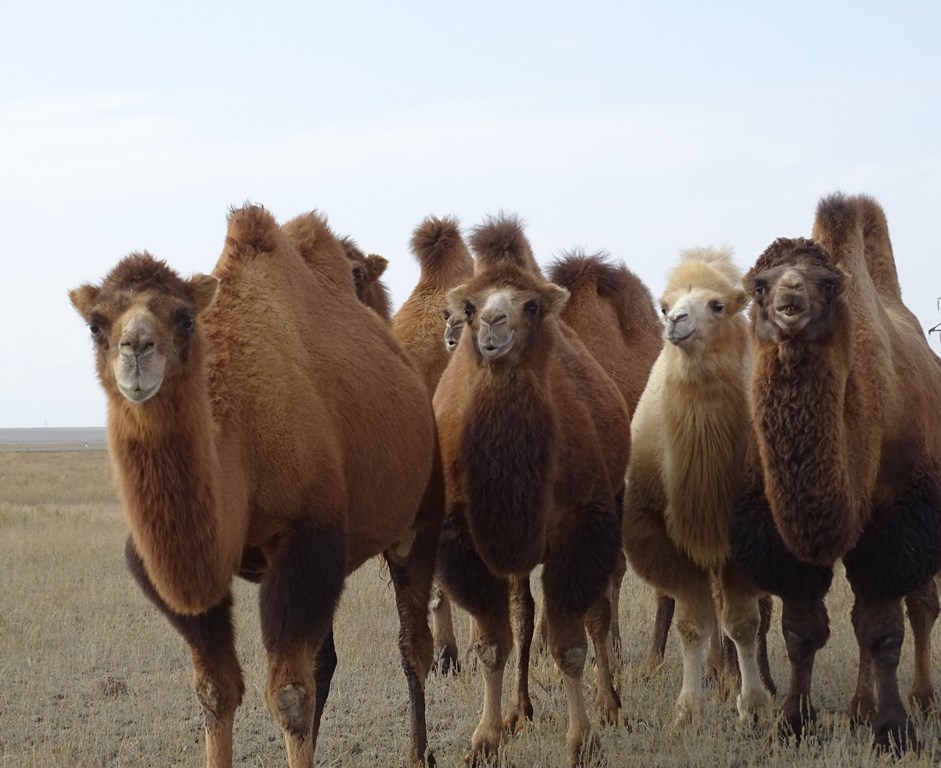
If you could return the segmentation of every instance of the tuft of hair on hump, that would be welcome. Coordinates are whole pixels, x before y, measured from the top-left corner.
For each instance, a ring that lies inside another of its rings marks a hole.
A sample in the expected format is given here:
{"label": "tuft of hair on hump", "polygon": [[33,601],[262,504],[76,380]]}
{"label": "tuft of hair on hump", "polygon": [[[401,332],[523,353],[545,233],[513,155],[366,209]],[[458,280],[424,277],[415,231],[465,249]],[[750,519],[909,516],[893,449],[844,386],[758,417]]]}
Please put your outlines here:
{"label": "tuft of hair on hump", "polygon": [[240,208],[231,208],[228,217],[228,225],[225,246],[227,259],[238,261],[249,259],[276,250],[279,227],[273,215],[261,205],[247,203]]}
{"label": "tuft of hair on hump", "polygon": [[541,271],[536,261],[529,241],[524,234],[522,218],[501,212],[495,216],[486,216],[483,223],[473,229],[469,240],[476,257],[476,271],[492,269],[497,264],[510,263],[521,269],[542,276]]}
{"label": "tuft of hair on hump", "polygon": [[708,246],[699,246],[681,250],[680,255],[680,265],[693,262],[703,262],[720,274],[732,284],[741,283],[742,277],[741,271],[733,262],[733,253],[731,247],[727,246],[716,247]]}
{"label": "tuft of hair on hump", "polygon": [[471,258],[460,232],[459,220],[452,216],[440,217],[428,216],[416,227],[410,240],[410,247],[423,272],[433,272],[443,267],[454,259],[460,259],[470,262]]}
{"label": "tuft of hair on hump", "polygon": [[585,284],[593,284],[598,295],[606,297],[624,294],[632,274],[621,264],[614,263],[607,251],[599,251],[588,255],[584,249],[577,248],[563,252],[553,261],[548,270],[549,280],[570,290]]}
{"label": "tuft of hair on hump", "polygon": [[103,287],[119,289],[132,287],[136,290],[146,290],[151,288],[174,289],[185,292],[185,282],[176,271],[167,264],[164,260],[158,259],[145,250],[130,253],[119,261],[108,273],[103,282]]}

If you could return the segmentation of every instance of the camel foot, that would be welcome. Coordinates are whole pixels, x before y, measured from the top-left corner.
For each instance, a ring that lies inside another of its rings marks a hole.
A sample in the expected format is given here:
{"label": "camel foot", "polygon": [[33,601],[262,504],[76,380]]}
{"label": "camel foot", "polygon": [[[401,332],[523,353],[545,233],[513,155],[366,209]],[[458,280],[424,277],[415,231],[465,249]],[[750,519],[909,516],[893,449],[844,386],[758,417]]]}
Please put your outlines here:
{"label": "camel foot", "polygon": [[641,681],[649,681],[658,675],[663,665],[663,658],[657,655],[648,655],[638,668],[637,675]]}
{"label": "camel foot", "polygon": [[493,729],[480,724],[475,730],[471,742],[471,750],[464,756],[465,763],[472,765],[485,765],[491,763],[495,763],[500,746],[506,737],[506,732],[501,729]]}
{"label": "camel foot", "polygon": [[533,708],[531,702],[527,701],[521,705],[514,705],[509,708],[503,722],[505,731],[512,736],[518,735],[524,728],[527,721],[531,721],[533,717]]}
{"label": "camel foot", "polygon": [[568,765],[573,768],[599,765],[602,761],[601,743],[598,734],[593,731],[585,733],[581,732],[574,734],[569,734],[566,739],[566,744],[568,752]]}
{"label": "camel foot", "polygon": [[457,675],[461,673],[461,666],[456,647],[452,646],[444,646],[439,653],[432,665],[432,672],[446,676],[450,674]]}
{"label": "camel foot", "polygon": [[899,756],[908,751],[917,750],[918,746],[914,725],[912,721],[904,711],[893,711],[878,718],[873,725],[873,748],[877,751]]}
{"label": "camel foot", "polygon": [[871,690],[865,690],[856,692],[851,700],[848,710],[848,717],[855,723],[863,723],[867,724],[871,723],[876,711],[876,705],[874,696]]}
{"label": "camel foot", "polygon": [[617,692],[612,690],[606,694],[599,690],[598,694],[595,701],[595,708],[599,715],[601,722],[605,725],[613,725],[618,724],[621,707],[621,702]]}
{"label": "camel foot", "polygon": [[814,707],[806,700],[800,702],[790,699],[784,702],[778,725],[778,735],[780,740],[786,742],[792,737],[796,738],[798,742],[816,725],[817,713]]}
{"label": "camel foot", "polygon": [[744,725],[751,725],[769,719],[772,709],[772,700],[770,694],[762,689],[740,693],[736,698],[736,706],[739,717],[739,722]]}
{"label": "camel foot", "polygon": [[908,701],[910,708],[914,711],[919,711],[925,713],[937,707],[938,702],[935,694],[933,686],[929,685],[925,688],[921,688],[917,689],[913,687],[908,694]]}
{"label": "camel foot", "polygon": [[681,693],[676,703],[675,712],[674,725],[680,727],[700,727],[703,721],[704,710],[703,697],[686,693]]}

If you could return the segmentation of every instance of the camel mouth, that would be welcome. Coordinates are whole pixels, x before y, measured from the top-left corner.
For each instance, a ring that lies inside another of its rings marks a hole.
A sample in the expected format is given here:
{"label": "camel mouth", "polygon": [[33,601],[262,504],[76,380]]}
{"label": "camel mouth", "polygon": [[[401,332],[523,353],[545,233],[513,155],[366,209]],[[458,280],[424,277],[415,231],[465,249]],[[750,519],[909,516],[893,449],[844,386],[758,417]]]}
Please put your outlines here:
{"label": "camel mouth", "polygon": [[122,395],[128,400],[136,404],[142,403],[155,395],[159,389],[162,379],[155,384],[149,387],[142,387],[139,381],[132,386],[119,383],[118,387]]}
{"label": "camel mouth", "polygon": [[484,358],[488,360],[496,360],[504,356],[509,352],[513,345],[514,338],[512,335],[509,339],[502,343],[498,344],[491,342],[480,346],[480,351]]}
{"label": "camel mouth", "polygon": [[695,333],[695,329],[693,329],[684,334],[680,335],[672,331],[667,331],[666,337],[668,341],[678,347],[683,346],[683,344],[691,339]]}

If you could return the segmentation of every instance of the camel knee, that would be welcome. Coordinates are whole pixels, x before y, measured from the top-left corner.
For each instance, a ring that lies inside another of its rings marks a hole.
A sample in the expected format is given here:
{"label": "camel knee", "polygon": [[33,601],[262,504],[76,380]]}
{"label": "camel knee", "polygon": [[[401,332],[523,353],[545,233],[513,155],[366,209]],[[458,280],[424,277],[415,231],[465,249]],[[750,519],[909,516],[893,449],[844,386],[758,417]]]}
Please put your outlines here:
{"label": "camel knee", "polygon": [[760,621],[759,617],[757,615],[736,619],[729,621],[724,625],[724,629],[729,638],[738,645],[745,645],[754,643],[758,636]]}
{"label": "camel knee", "polygon": [[304,685],[290,683],[270,692],[268,700],[269,709],[283,732],[288,733],[297,738],[303,738],[308,734],[313,721],[314,709],[314,698]]}
{"label": "camel knee", "polygon": [[581,677],[587,657],[587,645],[581,645],[557,651],[554,655],[558,665],[563,674],[570,677]]}
{"label": "camel knee", "polygon": [[229,720],[241,702],[242,694],[241,686],[228,686],[207,677],[200,677],[195,682],[194,689],[205,718],[206,726],[212,728],[215,724]]}
{"label": "camel knee", "polygon": [[506,660],[506,651],[497,642],[476,642],[474,649],[481,664],[487,672],[493,672],[501,670],[505,666]]}
{"label": "camel knee", "polygon": [[701,645],[705,642],[706,636],[706,628],[702,622],[688,618],[681,618],[676,623],[676,627],[679,634],[684,645],[689,646],[696,646]]}

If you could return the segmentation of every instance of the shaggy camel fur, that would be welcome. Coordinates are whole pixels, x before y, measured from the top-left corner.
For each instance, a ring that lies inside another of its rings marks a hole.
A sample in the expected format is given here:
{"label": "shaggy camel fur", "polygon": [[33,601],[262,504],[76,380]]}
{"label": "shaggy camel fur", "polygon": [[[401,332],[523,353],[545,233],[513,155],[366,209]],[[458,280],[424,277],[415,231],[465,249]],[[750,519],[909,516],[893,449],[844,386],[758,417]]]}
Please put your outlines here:
{"label": "shaggy camel fur", "polygon": [[736,701],[740,719],[749,721],[769,714],[772,700],[762,684],[758,665],[759,593],[750,587],[730,559],[729,526],[750,426],[746,392],[751,360],[746,321],[742,314],[746,301],[740,277],[727,250],[695,249],[684,253],[679,265],[671,271],[661,303],[666,344],[656,360],[632,421],[632,454],[627,476],[623,528],[625,548],[633,568],[652,586],[674,597],[683,655],[683,684],[675,706],[677,723],[703,721],[703,665],[706,640],[713,632],[715,621],[714,582],[724,631],[736,645],[741,673],[741,691]]}
{"label": "shaggy camel fur", "polygon": [[881,207],[869,197],[834,194],[819,202],[811,240],[779,238],[762,254],[745,279],[752,298],[754,369],[751,384],[754,431],[746,462],[745,484],[733,526],[734,554],[757,584],[783,598],[782,627],[791,666],[790,686],[783,709],[784,726],[799,734],[816,715],[810,701],[812,666],[830,631],[824,597],[829,588],[834,563],[842,558],[855,598],[852,621],[860,649],[860,677],[850,712],[871,720],[877,746],[903,746],[914,734],[898,691],[897,668],[904,631],[901,598],[905,596],[915,637],[916,673],[910,698],[913,705],[927,706],[934,698],[928,671],[929,633],[939,610],[933,578],[941,565],[941,363],[931,351],[919,323],[902,302],[886,220]]}
{"label": "shaggy camel fur", "polygon": [[383,320],[390,322],[392,315],[392,302],[388,289],[380,279],[387,269],[388,260],[376,254],[365,255],[358,247],[353,239],[348,236],[341,238],[340,242],[351,265],[356,295],[362,303],[374,310]]}
{"label": "shaggy camel fur", "polygon": [[609,721],[616,717],[620,704],[611,682],[608,587],[619,549],[615,492],[627,463],[628,441],[602,439],[602,434],[626,434],[629,422],[623,399],[605,372],[557,317],[569,294],[524,266],[528,245],[520,230],[507,240],[492,226],[484,226],[471,237],[478,263],[474,277],[448,294],[451,312],[464,314],[467,325],[457,349],[441,377],[434,400],[440,435],[448,504],[440,542],[438,574],[450,595],[473,615],[477,628],[476,649],[486,681],[482,717],[472,737],[472,756],[497,750],[507,728],[517,728],[523,717],[520,700],[511,701],[505,721],[501,717],[503,673],[512,640],[510,593],[523,592],[530,602],[529,573],[540,562],[548,617],[550,651],[562,671],[570,718],[566,741],[570,763],[595,746],[580,681],[587,653],[585,627],[589,627],[598,660],[598,707]]}
{"label": "shaggy camel fur", "polygon": [[[572,329],[619,389],[632,418],[652,366],[662,348],[662,328],[649,290],[636,275],[622,264],[616,266],[605,253],[587,254],[580,250],[574,250],[559,256],[549,267],[549,279],[570,291],[570,297],[560,315],[562,321]],[[657,594],[657,617],[651,649],[653,655],[659,648],[659,660],[647,663],[658,667],[662,657],[673,608],[671,597]],[[622,555],[612,581],[611,598],[611,634],[615,648],[620,649],[619,608],[620,587],[626,570],[626,561]],[[536,634],[541,637],[543,621]]]}
{"label": "shaggy camel fur", "polygon": [[339,242],[316,214],[304,215],[280,228],[264,207],[247,206],[230,213],[225,247],[212,275],[182,279],[164,263],[143,252],[125,257],[98,286],[82,285],[69,296],[92,330],[99,378],[107,396],[109,448],[131,534],[125,551],[129,567],[142,588],[191,647],[197,696],[205,716],[207,765],[218,768],[232,764],[232,725],[244,688],[233,637],[230,582],[237,573],[260,582],[261,631],[269,659],[267,704],[283,733],[291,768],[312,768],[319,725],[336,662],[331,620],[347,574],[368,559],[384,551],[394,585],[401,624],[400,644],[411,704],[411,763],[425,761],[424,683],[433,650],[425,616],[439,521],[433,508],[421,504],[432,467],[435,441],[433,414],[423,382],[384,323],[355,299],[350,271]]}
{"label": "shaggy camel fur", "polygon": [[[457,339],[463,324],[455,321],[464,314],[448,316],[446,309],[446,295],[450,289],[467,280],[473,273],[474,263],[461,235],[458,220],[452,217],[441,218],[429,216],[416,227],[409,244],[421,268],[418,283],[392,319],[392,330],[408,351],[424,379],[430,394],[434,393],[441,375],[450,358],[446,329],[445,344],[441,343],[442,329],[449,328]],[[459,669],[457,642],[454,631],[450,601],[438,585],[433,588],[431,605],[432,627],[435,652],[435,669],[445,674]]]}

